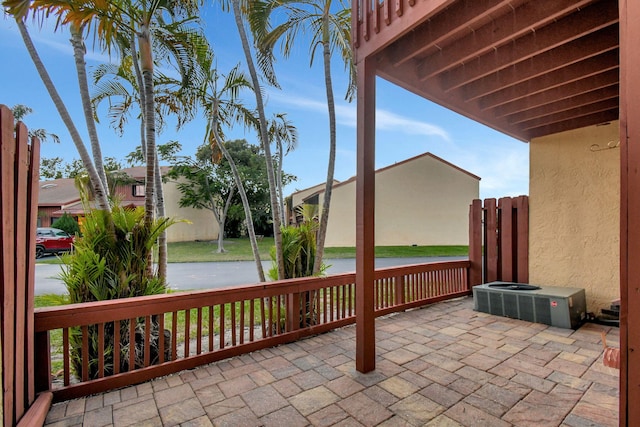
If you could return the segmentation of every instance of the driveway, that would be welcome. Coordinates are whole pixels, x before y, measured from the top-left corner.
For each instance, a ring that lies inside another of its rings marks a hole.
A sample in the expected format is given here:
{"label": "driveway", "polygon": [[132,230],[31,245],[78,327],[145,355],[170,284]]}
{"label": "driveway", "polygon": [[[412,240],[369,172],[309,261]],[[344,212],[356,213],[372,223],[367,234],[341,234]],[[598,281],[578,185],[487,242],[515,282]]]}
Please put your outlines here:
{"label": "driveway", "polygon": [[[254,261],[239,261],[236,262],[169,263],[167,271],[168,281],[172,289],[181,290],[222,288],[226,287],[257,283],[259,279]],[[61,265],[43,264],[37,264],[35,271],[35,295],[50,293],[61,294],[66,293],[64,285],[56,276],[61,272]],[[376,260],[376,268],[392,266],[431,262],[465,259],[467,257],[422,257],[420,258],[380,258]],[[336,274],[355,271],[355,259],[329,259],[325,262],[330,265],[326,274]],[[262,263],[266,274],[271,265],[271,261],[266,261]]]}

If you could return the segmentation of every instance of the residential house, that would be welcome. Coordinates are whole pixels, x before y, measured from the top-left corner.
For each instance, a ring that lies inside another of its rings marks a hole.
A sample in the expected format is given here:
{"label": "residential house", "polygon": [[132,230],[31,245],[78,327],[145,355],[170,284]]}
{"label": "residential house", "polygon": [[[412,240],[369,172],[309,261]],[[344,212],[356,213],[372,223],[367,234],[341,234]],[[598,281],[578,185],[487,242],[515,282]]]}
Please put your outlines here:
{"label": "residential house", "polygon": [[[468,220],[470,203],[479,197],[479,184],[480,178],[430,153],[426,153],[389,166],[376,171],[376,245],[381,246],[426,245],[467,245],[469,235]],[[325,243],[325,247],[353,247],[356,243],[356,178],[350,179],[334,185],[332,195],[329,219]],[[298,199],[302,202],[322,206],[324,195],[324,184],[314,193],[307,192],[307,197]]]}
{"label": "residential house", "polygon": [[[213,240],[218,238],[218,226],[211,211],[179,206],[180,194],[176,182],[163,182],[165,209],[166,216],[180,220],[167,229],[167,242],[175,242],[199,240]],[[58,179],[41,182],[38,201],[38,226],[45,227],[50,225],[65,213],[69,214],[81,223],[85,211],[74,179]],[[112,192],[115,197],[119,198],[121,205],[128,207],[144,206],[145,196],[145,182],[146,169],[142,167],[131,167],[118,171],[131,179],[116,185]],[[161,167],[163,173],[167,173],[168,167]]]}
{"label": "residential house", "polygon": [[[640,2],[624,0],[556,0],[486,1],[454,0],[375,2],[356,0],[352,1],[352,30],[358,79],[358,149],[357,233],[358,251],[357,291],[361,299],[357,314],[359,325],[373,324],[373,317],[368,310],[374,296],[366,291],[373,278],[374,263],[376,176],[374,169],[376,100],[375,95],[376,77],[383,78],[411,92],[515,138],[530,144],[529,247],[529,281],[536,284],[586,288],[589,308],[595,311],[605,301],[621,297],[621,342],[620,425],[640,425],[640,406],[631,403],[640,399],[640,359],[636,350],[640,345],[640,262],[640,177],[638,173],[640,134],[640,56],[635,44],[640,38]],[[357,345],[357,369],[366,373],[375,367],[375,338],[373,332],[362,328]]]}

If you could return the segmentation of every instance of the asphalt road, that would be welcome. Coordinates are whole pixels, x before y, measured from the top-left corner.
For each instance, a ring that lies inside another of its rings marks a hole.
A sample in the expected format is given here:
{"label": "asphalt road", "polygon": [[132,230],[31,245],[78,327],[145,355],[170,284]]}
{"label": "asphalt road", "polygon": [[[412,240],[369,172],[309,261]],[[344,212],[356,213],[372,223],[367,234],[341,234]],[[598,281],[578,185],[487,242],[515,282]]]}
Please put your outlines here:
{"label": "asphalt road", "polygon": [[[205,289],[219,288],[257,283],[258,277],[255,263],[250,261],[232,262],[176,263],[168,263],[167,277],[171,288],[178,290]],[[61,272],[61,265],[43,264],[37,264],[35,271],[35,291],[36,295],[49,293],[58,294],[65,294],[64,283],[55,277]],[[380,258],[376,260],[376,267],[380,268],[390,266],[462,259],[467,257],[424,257],[420,258]],[[325,262],[330,265],[326,274],[335,274],[355,271],[355,259],[330,259]],[[263,262],[265,274],[271,265],[271,261]]]}

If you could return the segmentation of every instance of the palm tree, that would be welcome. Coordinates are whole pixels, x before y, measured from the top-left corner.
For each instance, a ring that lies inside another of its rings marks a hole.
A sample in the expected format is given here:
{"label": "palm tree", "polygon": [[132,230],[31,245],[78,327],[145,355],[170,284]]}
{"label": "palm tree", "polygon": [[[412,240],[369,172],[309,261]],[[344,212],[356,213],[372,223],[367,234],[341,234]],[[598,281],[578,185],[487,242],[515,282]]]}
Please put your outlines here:
{"label": "palm tree", "polygon": [[[228,161],[240,197],[243,205],[248,233],[260,282],[265,282],[265,277],[258,248],[249,201],[244,186],[243,181],[233,158],[225,146],[222,125],[229,126],[237,122],[250,127],[256,127],[256,121],[254,113],[243,105],[238,98],[240,92],[244,89],[253,89],[244,75],[236,66],[225,76],[219,79],[217,70],[212,67],[212,54],[210,58],[204,65],[209,64],[208,77],[204,80],[198,97],[207,115],[206,139],[211,148],[213,160],[216,161],[216,153],[221,153]],[[222,83],[218,89],[220,79]]]}
{"label": "palm tree", "polygon": [[29,1],[23,0],[18,1],[6,1],[3,3],[6,11],[14,17],[25,45],[34,65],[62,120],[69,132],[73,142],[87,171],[90,181],[96,203],[98,209],[106,211],[110,211],[110,207],[107,188],[92,160],[80,135],[67,109],[35,47],[26,26],[24,21],[27,17],[29,8]]}
{"label": "palm tree", "polygon": [[[315,266],[314,274],[318,272],[322,262],[326,232],[328,222],[334,177],[336,150],[336,119],[331,70],[331,57],[334,50],[338,50],[348,71],[349,79],[346,95],[346,100],[351,100],[355,92],[355,70],[351,51],[350,8],[340,0],[340,8],[333,14],[331,0],[258,0],[253,2],[250,22],[260,46],[262,61],[268,63],[272,60],[274,45],[280,40],[283,56],[288,57],[292,50],[295,40],[301,39],[301,35],[307,32],[311,35],[310,46],[310,65],[313,64],[317,47],[322,45],[323,64],[330,132],[328,168],[321,217],[318,232]],[[269,20],[274,10],[284,8],[287,13],[288,20],[272,29]],[[266,69],[272,69],[270,65]]]}
{"label": "palm tree", "polygon": [[[256,108],[258,116],[258,122],[260,139],[265,155],[270,194],[270,200],[272,212],[276,263],[278,267],[278,278],[283,279],[285,275],[283,255],[282,240],[281,221],[273,162],[268,135],[267,122],[262,95],[261,88],[248,39],[244,26],[241,0],[231,0],[231,4],[235,21],[243,48],[256,100]],[[274,77],[269,73],[265,73],[268,79]],[[247,10],[247,6],[243,9]]]}
{"label": "palm tree", "polygon": [[[50,139],[55,143],[59,143],[60,139],[58,135],[48,132],[44,129],[41,128],[37,129],[33,129],[29,128],[29,137],[30,139],[34,137],[38,138],[41,142]],[[16,104],[11,108],[14,119],[15,122],[22,121],[26,115],[30,114],[34,111],[30,107],[20,104]]]}
{"label": "palm tree", "polygon": [[[286,224],[283,190],[283,162],[284,156],[297,147],[298,139],[297,128],[286,118],[286,114],[282,113],[274,114],[274,116],[268,128],[270,138],[276,142],[277,167],[276,178],[276,183],[278,191],[279,204],[282,224]],[[284,150],[283,143],[286,143],[286,151]]]}

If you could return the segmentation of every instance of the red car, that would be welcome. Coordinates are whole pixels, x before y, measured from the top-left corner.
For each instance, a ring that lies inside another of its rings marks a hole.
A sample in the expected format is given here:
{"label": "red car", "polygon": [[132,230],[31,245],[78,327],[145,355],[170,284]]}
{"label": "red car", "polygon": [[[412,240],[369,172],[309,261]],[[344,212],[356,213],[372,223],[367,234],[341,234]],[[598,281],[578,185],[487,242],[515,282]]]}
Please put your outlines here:
{"label": "red car", "polygon": [[37,228],[36,241],[36,258],[40,258],[46,254],[58,254],[63,252],[67,252],[71,250],[75,239],[75,237],[70,235],[65,231],[60,229],[52,228]]}

